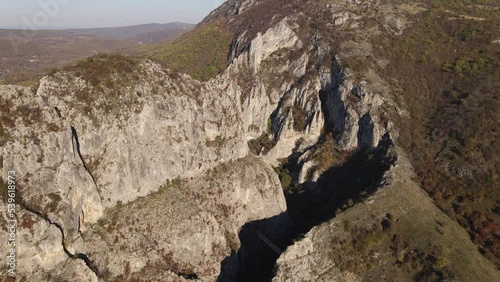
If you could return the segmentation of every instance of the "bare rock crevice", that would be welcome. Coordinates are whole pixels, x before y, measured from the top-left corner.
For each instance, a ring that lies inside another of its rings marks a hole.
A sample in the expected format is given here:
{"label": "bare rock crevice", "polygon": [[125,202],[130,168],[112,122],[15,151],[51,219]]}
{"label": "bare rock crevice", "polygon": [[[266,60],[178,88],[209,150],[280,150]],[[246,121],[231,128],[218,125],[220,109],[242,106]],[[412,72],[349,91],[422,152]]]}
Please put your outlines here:
{"label": "bare rock crevice", "polygon": [[71,126],[71,129],[73,141],[73,148],[75,158],[77,153],[79,155],[78,156],[81,161],[84,168],[92,179],[93,182],[95,186],[97,192],[102,202],[103,199],[97,185],[96,179],[93,174],[90,170],[81,152],[80,142],[78,136],[77,129],[73,126]]}
{"label": "bare rock crevice", "polygon": [[76,253],[74,254],[69,251],[66,245],[66,238],[63,227],[59,224],[50,220],[49,218],[42,213],[35,210],[31,208],[24,204],[21,204],[22,208],[28,212],[32,214],[46,222],[50,225],[56,227],[60,231],[62,240],[61,245],[65,253],[70,259],[83,261],[88,268],[99,277],[100,273],[98,268],[94,261],[89,258],[86,254],[82,253]]}

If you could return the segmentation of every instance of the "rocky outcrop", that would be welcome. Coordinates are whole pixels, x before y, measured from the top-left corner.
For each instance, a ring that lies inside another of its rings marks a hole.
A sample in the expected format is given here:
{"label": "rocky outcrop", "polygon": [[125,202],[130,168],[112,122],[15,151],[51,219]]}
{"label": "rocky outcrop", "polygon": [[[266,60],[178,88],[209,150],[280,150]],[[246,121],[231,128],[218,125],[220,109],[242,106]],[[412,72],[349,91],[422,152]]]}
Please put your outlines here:
{"label": "rocky outcrop", "polygon": [[157,192],[146,197],[107,210],[104,218],[90,230],[83,234],[83,240],[74,243],[72,247],[92,258],[99,272],[109,279],[129,279],[147,271],[170,272],[182,278],[197,278],[203,281],[214,281],[220,272],[220,263],[231,250],[239,248],[238,232],[240,227],[247,222],[276,215],[286,211],[286,206],[279,182],[271,167],[254,157],[248,157],[243,159],[218,166],[212,170],[191,180],[177,180],[167,184]]}
{"label": "rocky outcrop", "polygon": [[2,147],[2,161],[3,175],[7,175],[7,171],[15,171],[18,179],[23,181],[18,182],[18,192],[22,194],[23,204],[28,207],[44,215],[47,220],[59,224],[65,231],[66,239],[71,240],[76,238],[79,232],[84,231],[88,223],[95,223],[103,213],[104,209],[99,191],[92,177],[81,158],[77,139],[72,130],[71,124],[60,117],[54,107],[49,105],[43,98],[22,87],[5,86],[0,88],[0,99],[3,109],[2,116],[4,120],[13,122],[6,122],[6,143]]}
{"label": "rocky outcrop", "polygon": [[[228,160],[240,158],[246,155],[248,151],[245,138],[241,114],[237,110],[237,98],[229,89],[226,93],[215,87],[207,86],[200,89],[202,85],[186,76],[174,81],[155,63],[145,62],[140,65],[138,72],[142,75],[132,86],[104,90],[104,95],[98,94],[99,90],[87,85],[70,74],[62,73],[53,78],[50,77],[43,79],[37,94],[59,109],[61,115],[71,123],[78,135],[82,157],[94,175],[105,207],[114,206],[119,200],[124,203],[153,192],[168,179],[191,177]],[[99,95],[103,96],[95,102],[91,110],[87,113],[88,102],[86,98],[68,94],[80,92],[82,96]],[[109,97],[113,95],[112,91],[119,93],[116,101]]]}
{"label": "rocky outcrop", "polygon": [[261,62],[267,58],[273,53],[280,49],[295,48],[302,48],[302,43],[294,31],[289,27],[285,21],[283,21],[267,30],[264,34],[258,33],[256,37],[251,41],[249,53],[250,64],[253,68],[254,73],[255,75],[260,68]]}
{"label": "rocky outcrop", "polygon": [[[139,67],[142,76],[131,86],[98,89],[69,72],[44,78],[36,95],[21,87],[2,87],[2,108],[8,109],[1,118],[18,117],[20,126],[11,126],[4,141],[2,165],[5,171],[14,169],[23,184],[18,187],[23,199],[22,210],[28,213],[32,213],[59,235],[48,241],[43,232],[30,237],[26,245],[52,247],[53,257],[45,257],[46,265],[59,266],[70,261],[69,271],[76,271],[83,266],[94,276],[108,279],[120,277],[129,279],[154,269],[170,269],[171,278],[180,279],[197,277],[205,282],[216,278],[220,269],[220,262],[233,248],[238,249],[238,229],[247,222],[276,215],[287,210],[279,180],[270,166],[259,159],[248,158],[235,161],[249,154],[238,92],[229,90],[232,85],[216,83],[202,85],[186,76],[174,81],[155,64],[145,60]],[[34,264],[32,269],[18,271],[20,277],[47,277],[50,269]],[[180,193],[169,186],[156,193],[165,184],[182,179],[191,179],[183,188],[185,192]],[[134,221],[122,216],[127,213],[122,207],[134,210]],[[31,252],[19,248],[19,258],[26,258]],[[162,241],[162,248],[153,253],[150,248],[155,247]],[[141,234],[152,234],[154,238],[143,238]],[[140,233],[131,233],[130,225],[137,226],[133,230]],[[109,219],[109,214],[120,215]],[[147,200],[137,198],[146,196]]]}
{"label": "rocky outcrop", "polygon": [[318,82],[311,81],[306,83],[299,88],[293,88],[284,95],[278,107],[274,113],[272,124],[272,130],[274,134],[274,138],[278,142],[263,158],[270,163],[274,165],[278,165],[278,160],[285,158],[291,154],[294,149],[302,150],[316,143],[322,132],[324,124],[324,118],[321,106],[321,102],[318,94],[320,90],[320,86]]}
{"label": "rocky outcrop", "polygon": [[[16,273],[18,278],[23,277],[28,281],[56,281],[60,280],[73,281],[99,281],[97,275],[87,266],[86,261],[68,252],[63,245],[64,235],[60,227],[39,215],[21,208],[18,206],[16,212],[18,222],[16,234]],[[7,273],[6,266],[7,268],[6,255],[2,259],[2,265],[1,269],[3,274]],[[5,239],[10,237],[5,228],[0,231],[0,238]],[[8,244],[3,244],[1,250],[6,254],[10,252]],[[6,208],[3,200],[0,206],[3,212]],[[7,226],[2,216],[1,223]]]}
{"label": "rocky outcrop", "polygon": [[[381,139],[382,136],[387,133],[386,125],[383,124],[380,117],[381,111],[381,107],[384,103],[383,96],[372,91],[366,81],[358,81],[352,77],[348,70],[342,68],[339,61],[334,61],[332,70],[329,75],[322,78],[325,105],[327,118],[337,136],[338,143],[346,150],[352,149],[356,147],[376,147]],[[388,96],[387,93],[380,93],[383,95]]]}

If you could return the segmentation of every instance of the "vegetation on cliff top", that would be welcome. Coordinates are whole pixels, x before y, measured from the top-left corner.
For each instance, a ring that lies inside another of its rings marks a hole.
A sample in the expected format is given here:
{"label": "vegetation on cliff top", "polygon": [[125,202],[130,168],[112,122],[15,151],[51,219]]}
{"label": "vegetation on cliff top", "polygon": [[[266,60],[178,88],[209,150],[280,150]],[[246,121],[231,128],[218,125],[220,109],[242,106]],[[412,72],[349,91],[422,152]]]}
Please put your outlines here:
{"label": "vegetation on cliff top", "polygon": [[499,183],[500,165],[499,161],[500,147],[497,136],[499,114],[498,85],[500,74],[500,45],[493,42],[500,37],[498,27],[500,16],[497,2],[486,1],[443,1],[428,3],[427,10],[414,16],[412,26],[399,36],[388,36],[373,44],[375,58],[387,58],[391,63],[386,67],[378,67],[376,71],[380,76],[397,81],[393,89],[399,88],[398,97],[412,116],[407,119],[394,119],[401,130],[399,142],[409,155],[424,188],[434,199],[437,205],[450,217],[456,220],[469,231],[470,236],[484,255],[500,266],[500,219],[499,212],[500,198]]}
{"label": "vegetation on cliff top", "polygon": [[[88,58],[77,61],[75,64],[69,65],[62,69],[66,71],[72,71],[76,76],[88,81],[92,86],[97,86],[103,82],[107,84],[111,83],[110,78],[111,75],[116,74],[122,77],[135,73],[138,62],[136,59],[131,58],[115,53],[108,54],[102,53],[103,54],[98,54]],[[55,68],[51,73],[58,71]],[[111,87],[114,85],[106,85]]]}
{"label": "vegetation on cliff top", "polygon": [[145,45],[136,48],[133,52],[144,56],[160,63],[166,67],[172,70],[188,74],[194,78],[203,81],[207,81],[225,69],[227,65],[227,59],[232,39],[232,35],[224,26],[221,21],[215,21],[200,26],[171,42],[165,43]]}

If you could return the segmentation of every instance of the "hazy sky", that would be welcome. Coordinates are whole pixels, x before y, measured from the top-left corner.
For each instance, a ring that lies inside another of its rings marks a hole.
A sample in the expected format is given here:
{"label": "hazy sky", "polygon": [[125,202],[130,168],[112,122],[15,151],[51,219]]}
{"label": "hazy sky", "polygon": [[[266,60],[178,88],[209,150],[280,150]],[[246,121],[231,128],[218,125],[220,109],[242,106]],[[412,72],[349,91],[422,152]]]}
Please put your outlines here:
{"label": "hazy sky", "polygon": [[39,29],[48,28],[70,28],[119,26],[149,23],[185,22],[190,23],[198,23],[211,11],[222,4],[225,0],[0,0],[0,28],[24,28],[28,26],[33,26]]}

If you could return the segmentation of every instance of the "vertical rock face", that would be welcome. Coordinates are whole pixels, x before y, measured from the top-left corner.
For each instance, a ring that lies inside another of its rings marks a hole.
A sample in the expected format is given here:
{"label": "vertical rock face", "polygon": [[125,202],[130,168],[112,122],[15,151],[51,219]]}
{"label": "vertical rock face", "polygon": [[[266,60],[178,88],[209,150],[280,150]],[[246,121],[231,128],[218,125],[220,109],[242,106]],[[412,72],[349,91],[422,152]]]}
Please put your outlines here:
{"label": "vertical rock face", "polygon": [[255,75],[260,68],[261,62],[269,57],[273,53],[280,49],[295,48],[302,48],[302,43],[293,30],[289,27],[285,21],[282,21],[275,26],[269,29],[263,34],[257,34],[256,38],[251,41],[249,53],[250,64],[253,68],[254,73]]}
{"label": "vertical rock face", "polygon": [[306,83],[301,88],[294,88],[288,91],[282,98],[275,112],[274,118],[272,121],[272,129],[274,133],[274,137],[277,142],[275,146],[264,157],[265,160],[274,165],[278,165],[278,160],[285,158],[291,154],[294,149],[303,149],[316,143],[322,132],[324,124],[324,118],[321,107],[321,102],[318,94],[320,90],[320,86],[318,82],[311,81]]}
{"label": "vertical rock face", "polygon": [[[79,133],[68,121],[74,113],[64,114],[67,107],[61,102],[55,107],[39,96],[22,87],[1,87],[2,106],[7,105],[10,112],[3,112],[2,118],[17,117],[19,126],[9,128],[9,135],[3,147],[2,164],[4,171],[15,170],[20,180],[18,187],[23,200],[19,215],[21,221],[18,235],[23,237],[18,253],[19,259],[33,264],[19,268],[19,276],[41,281],[77,274],[75,281],[96,281],[97,277],[111,279],[140,277],[141,273],[152,271],[170,278],[197,277],[206,282],[217,278],[221,261],[230,251],[230,247],[238,248],[238,229],[248,221],[269,217],[285,212],[286,206],[279,181],[272,168],[263,161],[253,157],[230,161],[246,154],[226,149],[232,141],[220,138],[219,132],[231,130],[227,121],[219,120],[221,127],[210,123],[209,118],[199,119],[202,125],[188,123],[190,114],[185,112],[187,129],[175,123],[178,131],[201,135],[192,142],[201,149],[222,157],[214,157],[213,169],[181,184],[176,180],[159,189],[167,180],[160,181],[162,167],[137,167],[128,160],[117,157],[120,149],[137,156],[132,150],[146,150],[141,153],[150,157],[149,144],[133,143],[133,138],[146,138],[147,129],[159,122],[150,112],[163,106],[160,100],[150,108],[145,105],[134,121],[144,119],[131,125],[135,130],[113,125],[99,125],[105,136],[98,136],[84,123]],[[142,184],[149,196],[138,200],[141,190],[131,191],[125,196],[126,187],[120,187],[127,177],[142,177],[141,173],[159,182],[158,187],[150,187],[147,180]],[[154,137],[163,139],[146,141],[163,147],[161,141],[175,139],[175,127],[169,131],[154,131]],[[93,155],[85,153],[84,148],[94,148],[95,145],[105,148],[98,164],[92,165]],[[190,148],[182,148],[182,143],[188,141],[181,139],[171,147],[172,153],[184,154]],[[109,203],[101,204],[100,194],[112,193],[118,206]],[[170,154],[159,151],[150,161],[161,161]],[[176,109],[166,107],[159,115],[175,115]],[[233,136],[242,142],[241,151],[246,152],[246,137]],[[115,176],[116,183],[107,184],[101,179],[111,179],[116,171],[121,179]],[[161,190],[151,196],[147,188]],[[129,147],[114,141],[118,139],[124,140]],[[45,88],[41,88],[38,95],[43,95]],[[232,126],[241,127],[241,123],[235,122]],[[184,177],[192,172],[181,171]],[[206,155],[197,156],[190,152],[193,157],[202,158]],[[107,213],[102,218],[105,205]],[[2,238],[8,234],[2,230]],[[201,171],[206,167],[195,167]],[[231,156],[224,160],[224,154]]]}
{"label": "vertical rock face", "polygon": [[179,177],[190,177],[226,161],[243,157],[247,154],[247,149],[243,126],[241,113],[237,111],[237,96],[218,88],[202,85],[186,76],[178,81],[172,81],[159,66],[150,62],[145,62],[139,67],[143,74],[133,87],[120,87],[104,90],[109,96],[111,91],[117,91],[123,108],[109,111],[109,107],[112,101],[102,101],[88,113],[80,110],[85,107],[85,100],[75,99],[75,95],[66,94],[82,91],[88,95],[98,91],[90,86],[81,84],[80,80],[64,73],[54,78],[44,78],[36,95],[43,97],[60,110],[61,115],[71,123],[78,135],[82,157],[95,175],[95,179],[106,207],[114,206],[118,201],[127,202],[154,191],[168,179]]}
{"label": "vertical rock face", "polygon": [[244,128],[248,131],[247,135],[247,139],[256,139],[261,136],[263,132],[266,132],[268,125],[269,116],[270,116],[274,109],[273,104],[270,99],[263,83],[259,82],[256,86],[248,91],[250,92],[243,102],[241,106],[244,120]]}

